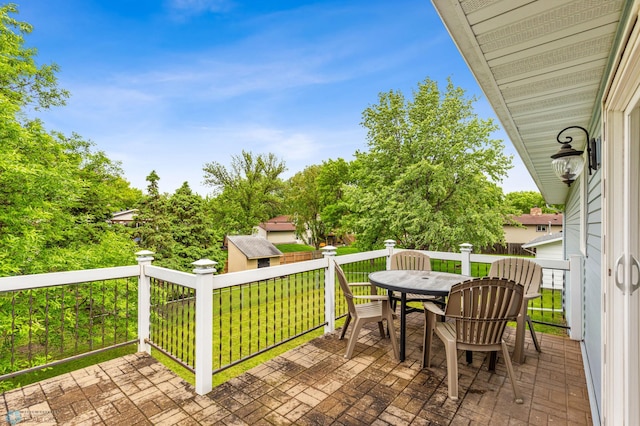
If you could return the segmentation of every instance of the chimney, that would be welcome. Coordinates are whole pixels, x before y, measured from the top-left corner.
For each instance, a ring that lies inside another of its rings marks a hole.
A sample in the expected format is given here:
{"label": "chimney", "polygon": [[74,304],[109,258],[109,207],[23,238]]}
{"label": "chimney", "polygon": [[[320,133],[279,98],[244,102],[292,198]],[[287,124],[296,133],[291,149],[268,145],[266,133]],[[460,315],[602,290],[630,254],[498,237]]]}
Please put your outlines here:
{"label": "chimney", "polygon": [[542,209],[538,207],[534,207],[530,209],[530,215],[535,216],[543,215],[542,214]]}

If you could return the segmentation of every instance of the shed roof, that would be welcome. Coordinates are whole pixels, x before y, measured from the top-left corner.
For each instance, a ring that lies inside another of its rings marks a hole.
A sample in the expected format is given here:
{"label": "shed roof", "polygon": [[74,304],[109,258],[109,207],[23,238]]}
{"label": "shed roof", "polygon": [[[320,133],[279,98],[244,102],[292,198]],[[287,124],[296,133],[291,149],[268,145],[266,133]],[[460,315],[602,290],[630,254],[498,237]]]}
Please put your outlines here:
{"label": "shed roof", "polygon": [[228,236],[227,239],[234,245],[249,259],[279,257],[283,255],[281,251],[276,248],[273,244],[264,238],[257,236]]}
{"label": "shed roof", "polygon": [[534,239],[522,245],[523,248],[531,248],[558,242],[561,242],[563,238],[563,233],[554,233],[552,234],[547,234],[543,236]]}

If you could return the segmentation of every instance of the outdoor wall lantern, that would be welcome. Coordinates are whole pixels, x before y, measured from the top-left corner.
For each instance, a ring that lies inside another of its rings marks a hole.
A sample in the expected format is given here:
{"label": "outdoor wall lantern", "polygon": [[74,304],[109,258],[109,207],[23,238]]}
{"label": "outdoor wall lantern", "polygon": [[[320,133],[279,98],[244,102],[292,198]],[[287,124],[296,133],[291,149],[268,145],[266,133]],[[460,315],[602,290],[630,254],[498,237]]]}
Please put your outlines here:
{"label": "outdoor wall lantern", "polygon": [[579,129],[585,132],[587,139],[587,145],[589,168],[589,174],[591,174],[591,170],[597,170],[598,166],[596,156],[595,139],[590,139],[588,131],[584,128],[580,126],[569,126],[559,132],[556,139],[558,143],[562,144],[561,149],[555,154],[551,156],[553,169],[557,176],[566,184],[570,187],[580,174],[584,167],[584,161],[582,155],[584,151],[577,151],[571,147],[572,137],[567,135],[561,141],[561,135],[566,131],[570,129]]}

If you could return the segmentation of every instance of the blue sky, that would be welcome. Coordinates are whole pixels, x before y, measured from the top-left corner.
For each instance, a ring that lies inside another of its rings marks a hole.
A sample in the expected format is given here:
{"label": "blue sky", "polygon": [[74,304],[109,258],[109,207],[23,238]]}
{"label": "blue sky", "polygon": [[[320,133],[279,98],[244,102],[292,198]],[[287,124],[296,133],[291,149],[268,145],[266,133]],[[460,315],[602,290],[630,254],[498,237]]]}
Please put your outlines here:
{"label": "blue sky", "polygon": [[[146,189],[145,177],[154,169],[160,177],[160,191],[173,193],[186,180],[197,193],[206,195],[212,190],[202,185],[204,164],[213,161],[226,165],[244,149],[256,154],[272,152],[285,161],[288,170],[283,177],[287,178],[309,165],[340,157],[351,161],[356,150],[366,150],[365,129],[360,125],[362,110],[377,102],[378,93],[397,89],[409,98],[419,82],[428,77],[444,87],[447,77],[480,99],[475,105],[478,116],[496,118],[429,0],[370,0],[268,1],[212,0],[17,0],[19,11],[18,19],[34,25],[34,32],[26,38],[27,45],[38,48],[38,62],[59,64],[59,85],[72,93],[67,106],[39,113],[49,130],[80,134],[121,164],[127,179],[137,188]],[[502,184],[504,191],[537,190],[504,132],[500,131],[494,137],[505,140],[506,153],[514,155],[514,168]]]}

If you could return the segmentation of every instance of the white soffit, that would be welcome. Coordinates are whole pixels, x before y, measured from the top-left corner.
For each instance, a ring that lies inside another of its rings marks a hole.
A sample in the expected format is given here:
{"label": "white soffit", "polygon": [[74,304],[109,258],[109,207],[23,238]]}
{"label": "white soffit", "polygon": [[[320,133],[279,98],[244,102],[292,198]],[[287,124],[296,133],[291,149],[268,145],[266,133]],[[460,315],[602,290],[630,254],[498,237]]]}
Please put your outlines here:
{"label": "white soffit", "polygon": [[[565,127],[577,125],[590,129],[599,102],[598,95],[604,78],[625,0],[432,0],[433,4],[499,118],[502,125],[547,202],[557,204],[564,203],[568,189],[553,173],[550,156],[560,148],[555,136]],[[574,139],[574,148],[583,150],[586,140],[583,132],[569,133]]]}

